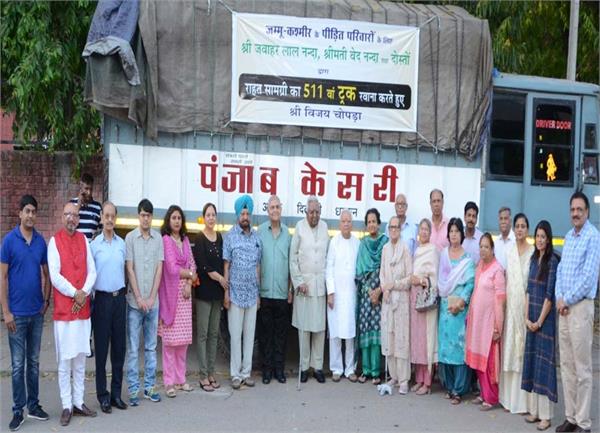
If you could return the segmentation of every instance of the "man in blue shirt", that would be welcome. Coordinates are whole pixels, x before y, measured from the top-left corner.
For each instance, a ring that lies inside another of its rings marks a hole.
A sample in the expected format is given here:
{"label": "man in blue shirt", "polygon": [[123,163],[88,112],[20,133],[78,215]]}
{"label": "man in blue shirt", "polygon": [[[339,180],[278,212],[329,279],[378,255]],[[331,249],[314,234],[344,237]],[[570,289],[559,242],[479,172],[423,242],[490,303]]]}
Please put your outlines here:
{"label": "man in blue shirt", "polygon": [[581,192],[575,192],[570,198],[570,212],[573,228],[566,234],[561,261],[558,265],[555,288],[556,308],[559,315],[559,341],[561,376],[565,403],[566,422],[556,428],[556,432],[591,431],[590,409],[593,397],[592,388],[592,356],[594,305],[594,299],[597,293],[600,264],[600,232],[588,221],[589,213],[589,202],[587,196]]}
{"label": "man in blue shirt", "polygon": [[[39,382],[39,357],[44,315],[49,305],[50,291],[50,282],[47,261],[47,247],[43,237],[34,229],[38,205],[34,197],[30,195],[25,195],[21,198],[19,216],[20,224],[7,234],[2,243],[0,257],[0,301],[2,305],[4,320],[7,325],[12,369],[13,417],[9,425],[11,431],[17,431],[24,421],[23,410],[27,404],[28,417],[40,420],[48,420],[49,416],[41,407],[38,400]],[[27,368],[25,381],[25,364]]]}
{"label": "man in blue shirt", "polygon": [[[125,270],[126,248],[124,240],[114,232],[117,210],[113,203],[107,201],[103,204],[101,217],[103,226],[103,232],[95,238],[90,245],[96,268],[97,275],[94,287],[95,294],[94,307],[92,314],[92,321],[94,328],[94,338],[96,353],[96,392],[98,400],[104,413],[111,413],[113,406],[123,410],[127,408],[127,404],[122,401],[121,394],[124,361],[126,350],[126,301]],[[109,345],[112,370],[111,388],[110,395],[106,388],[106,361],[108,353]]]}
{"label": "man in blue shirt", "polygon": [[250,387],[254,386],[254,381],[251,377],[252,360],[257,310],[260,304],[259,289],[260,274],[261,244],[260,238],[250,225],[250,220],[253,209],[253,202],[251,196],[243,195],[235,201],[235,211],[238,218],[238,224],[234,225],[224,239],[223,253],[224,265],[224,277],[229,283],[229,289],[225,293],[224,305],[228,310],[228,325],[230,336],[230,371],[233,389],[239,389],[242,383]]}

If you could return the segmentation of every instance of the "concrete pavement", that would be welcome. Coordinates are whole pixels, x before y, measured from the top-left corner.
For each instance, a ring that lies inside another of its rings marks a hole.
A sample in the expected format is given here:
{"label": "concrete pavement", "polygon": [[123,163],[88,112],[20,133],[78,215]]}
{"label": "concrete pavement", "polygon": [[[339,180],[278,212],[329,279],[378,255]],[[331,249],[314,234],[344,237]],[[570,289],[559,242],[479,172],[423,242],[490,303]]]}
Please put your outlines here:
{"label": "concrete pavement", "polygon": [[[191,393],[180,392],[175,399],[167,399],[161,386],[163,401],[157,404],[143,399],[140,406],[123,411],[115,410],[109,415],[101,413],[95,397],[94,359],[87,360],[86,403],[100,413],[93,419],[74,417],[67,428],[61,427],[58,422],[61,410],[56,373],[56,363],[51,319],[47,315],[44,329],[41,359],[40,402],[52,418],[46,422],[27,419],[19,431],[28,432],[50,432],[58,431],[81,432],[193,432],[257,431],[366,432],[376,431],[405,432],[536,432],[535,425],[525,424],[523,416],[509,414],[500,409],[483,413],[467,401],[456,407],[450,405],[437,384],[432,395],[418,396],[413,393],[406,396],[397,395],[380,397],[372,384],[353,384],[344,379],[339,383],[333,383],[328,376],[327,384],[319,384],[312,378],[298,391],[296,387],[297,367],[294,358],[297,354],[297,347],[290,347],[288,365],[288,382],[282,385],[276,382],[266,386],[261,383],[259,373],[255,371],[256,387],[232,392],[228,378],[228,361],[221,355],[218,360],[217,372],[223,388],[212,393],[207,393],[197,388]],[[10,357],[5,327],[2,322],[0,334],[0,395],[1,399],[0,420],[0,431],[6,431],[12,414],[11,407]],[[595,348],[593,419],[594,428],[598,430],[598,394],[599,390],[598,337]],[[197,385],[195,348],[191,346],[188,359],[190,384]],[[559,403],[555,409],[552,431],[563,419],[562,393],[559,389]]]}

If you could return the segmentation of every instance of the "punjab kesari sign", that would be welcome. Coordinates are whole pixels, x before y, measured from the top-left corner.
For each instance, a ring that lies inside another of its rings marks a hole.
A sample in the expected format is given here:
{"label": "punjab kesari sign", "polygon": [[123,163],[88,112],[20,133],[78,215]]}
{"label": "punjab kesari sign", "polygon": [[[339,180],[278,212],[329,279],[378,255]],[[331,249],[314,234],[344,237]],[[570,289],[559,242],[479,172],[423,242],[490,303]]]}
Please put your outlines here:
{"label": "punjab kesari sign", "polygon": [[324,127],[416,132],[417,112],[419,28],[363,22],[271,15],[233,13],[232,21],[232,76],[231,121],[238,122]]}

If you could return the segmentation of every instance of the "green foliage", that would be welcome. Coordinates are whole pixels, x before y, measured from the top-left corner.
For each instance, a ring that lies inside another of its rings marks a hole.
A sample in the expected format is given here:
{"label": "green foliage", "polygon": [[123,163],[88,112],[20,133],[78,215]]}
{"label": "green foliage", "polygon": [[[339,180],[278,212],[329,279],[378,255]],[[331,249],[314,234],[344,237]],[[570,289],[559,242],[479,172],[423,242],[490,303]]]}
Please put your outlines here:
{"label": "green foliage", "polygon": [[[570,16],[570,1],[550,1],[544,0],[514,1],[481,0],[479,1],[447,1],[442,3],[456,5],[464,8],[475,16],[488,20],[493,43],[494,66],[504,72],[560,78],[566,78]],[[599,83],[599,5],[597,1],[580,1],[576,80],[586,82]]]}
{"label": "green foliage", "polygon": [[46,148],[51,151],[66,150],[74,152],[77,170],[92,155],[100,150],[99,135],[100,115],[83,101],[83,89],[85,73],[85,63],[81,56],[96,5],[93,1],[55,1],[0,2],[0,35],[2,59],[1,106],[6,111],[15,113],[14,135],[29,146]]}

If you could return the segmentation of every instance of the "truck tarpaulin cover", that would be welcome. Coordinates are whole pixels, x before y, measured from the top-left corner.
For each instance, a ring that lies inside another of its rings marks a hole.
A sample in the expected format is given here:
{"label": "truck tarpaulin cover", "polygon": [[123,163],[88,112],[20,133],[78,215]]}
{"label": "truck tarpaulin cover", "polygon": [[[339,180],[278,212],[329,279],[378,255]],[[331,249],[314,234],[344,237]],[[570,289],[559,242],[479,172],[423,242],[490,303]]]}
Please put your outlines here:
{"label": "truck tarpaulin cover", "polygon": [[[486,123],[486,113],[490,102],[492,71],[491,40],[487,21],[475,18],[459,7],[410,4],[395,2],[360,0],[225,0],[227,7],[215,1],[184,2],[141,0],[139,6],[138,30],[131,42],[140,76],[141,85],[132,85],[128,82],[118,55],[93,54],[87,58],[85,96],[87,101],[106,114],[135,122],[151,138],[156,138],[159,131],[181,133],[193,130],[278,137],[302,137],[338,142],[343,141],[406,147],[431,146],[441,150],[456,150],[470,159],[476,156]],[[394,25],[420,27],[419,41],[417,133],[231,122],[232,12],[360,21]]]}

